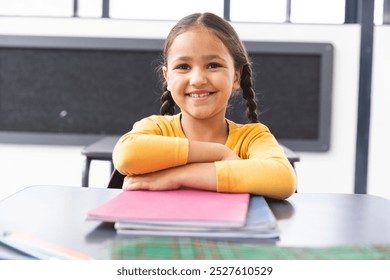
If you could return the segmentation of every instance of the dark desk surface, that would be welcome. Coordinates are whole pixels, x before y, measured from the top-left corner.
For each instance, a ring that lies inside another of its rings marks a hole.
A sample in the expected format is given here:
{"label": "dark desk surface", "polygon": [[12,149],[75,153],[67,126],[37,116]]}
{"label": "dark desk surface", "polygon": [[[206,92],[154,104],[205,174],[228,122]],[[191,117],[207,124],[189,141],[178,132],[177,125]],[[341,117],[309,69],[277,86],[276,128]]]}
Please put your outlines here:
{"label": "dark desk surface", "polygon": [[[0,231],[14,231],[21,232],[52,243],[88,254],[98,259],[104,258],[104,249],[108,241],[129,237],[117,236],[112,224],[86,220],[87,211],[115,196],[122,191],[113,189],[54,186],[31,186],[5,199],[0,202]],[[310,247],[339,246],[373,244],[390,244],[390,200],[375,196],[351,194],[305,194],[299,193],[284,201],[269,201],[269,205],[277,218],[281,234],[276,246]]]}

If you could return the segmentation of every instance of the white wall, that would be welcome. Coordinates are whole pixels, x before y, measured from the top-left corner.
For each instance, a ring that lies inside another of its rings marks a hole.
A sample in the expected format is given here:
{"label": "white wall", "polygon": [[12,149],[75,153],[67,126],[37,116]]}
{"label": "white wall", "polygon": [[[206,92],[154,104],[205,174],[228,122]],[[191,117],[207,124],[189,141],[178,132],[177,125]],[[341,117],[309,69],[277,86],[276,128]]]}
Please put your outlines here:
{"label": "white wall", "polygon": [[[33,185],[54,185],[81,186],[81,174],[84,160],[80,152],[82,147],[78,146],[50,146],[28,145],[18,145],[0,144],[0,199],[11,194],[20,189]],[[93,161],[91,168],[90,186],[102,187],[106,187],[110,176],[110,166],[108,161]]]}
{"label": "white wall", "polygon": [[371,108],[369,157],[368,188],[368,192],[390,198],[390,180],[389,182],[390,166],[389,162],[390,156],[390,151],[389,147],[390,139],[390,54],[390,25],[385,26],[380,26],[376,27],[374,36],[374,54],[373,61],[374,67],[373,72]]}
{"label": "white wall", "polygon": [[[243,40],[319,42],[328,42],[334,44],[334,62],[331,146],[329,152],[319,153],[300,152],[301,162],[296,164],[300,192],[329,192],[352,193],[354,185],[357,104],[358,92],[359,58],[360,26],[356,25],[299,25],[234,23],[234,26]],[[82,158],[80,152],[81,147],[56,147],[5,145],[0,145],[0,197],[27,186],[37,184],[80,185]],[[0,18],[0,34],[79,36],[155,38],[164,38],[175,22],[166,21],[158,22],[113,20],[71,19],[28,19]],[[109,166],[104,163],[96,164],[92,168],[91,186],[105,186],[109,174]],[[374,194],[390,196],[389,191],[378,185],[377,181],[370,180],[369,192]],[[383,77],[378,76],[375,80],[375,90],[381,91],[385,90],[379,83],[389,82]],[[378,58],[374,61],[384,67],[385,62]],[[380,107],[384,104],[379,100],[374,106]],[[383,109],[382,115],[388,114],[388,110]],[[50,175],[42,170],[50,170]],[[390,44],[387,40],[387,50]],[[376,187],[371,187],[372,182]],[[373,133],[377,129],[373,127]],[[383,46],[382,52],[386,51]]]}
{"label": "white wall", "polygon": [[268,25],[252,25],[238,24],[237,29],[243,39],[251,39],[269,41],[329,42],[333,44],[334,50],[333,91],[331,127],[331,137],[330,150],[324,153],[300,152],[301,162],[296,164],[296,168],[298,176],[298,192],[329,192],[352,193],[354,186],[354,170],[356,125],[359,67],[359,55],[360,27],[356,25]]}

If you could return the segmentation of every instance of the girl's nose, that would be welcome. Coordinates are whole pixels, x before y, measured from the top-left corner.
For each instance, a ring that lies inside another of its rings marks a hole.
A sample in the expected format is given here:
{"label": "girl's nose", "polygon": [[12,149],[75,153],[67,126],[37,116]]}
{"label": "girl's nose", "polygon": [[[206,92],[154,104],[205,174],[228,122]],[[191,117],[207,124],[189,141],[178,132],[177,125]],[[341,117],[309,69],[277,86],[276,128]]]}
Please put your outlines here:
{"label": "girl's nose", "polygon": [[204,85],[207,81],[207,79],[205,71],[203,69],[195,68],[191,71],[190,84],[193,86],[199,86]]}

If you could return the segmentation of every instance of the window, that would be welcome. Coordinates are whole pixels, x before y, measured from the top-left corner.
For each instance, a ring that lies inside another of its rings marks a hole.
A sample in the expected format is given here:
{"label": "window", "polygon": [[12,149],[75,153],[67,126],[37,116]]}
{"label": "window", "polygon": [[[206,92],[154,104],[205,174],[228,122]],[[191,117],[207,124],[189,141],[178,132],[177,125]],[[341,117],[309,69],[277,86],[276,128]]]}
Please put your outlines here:
{"label": "window", "polygon": [[287,13],[287,0],[271,0],[273,1],[265,0],[231,0],[230,13],[230,18],[232,21],[255,22],[285,22]]}
{"label": "window", "polygon": [[327,1],[319,0],[291,0],[291,22],[296,23],[327,23],[340,24],[344,23],[345,17],[345,1],[339,0],[325,0]]}
{"label": "window", "polygon": [[0,15],[13,16],[57,16],[68,17],[73,16],[73,1],[69,0],[33,0],[0,0]]}
{"label": "window", "polygon": [[[0,16],[22,16],[45,17],[71,17],[75,15],[79,17],[99,18],[103,17],[103,3],[107,3],[108,17],[114,19],[168,20],[177,20],[186,15],[196,12],[212,12],[220,16],[224,16],[225,0],[200,0],[188,2],[180,0],[144,0],[140,1],[132,0],[0,0]],[[282,23],[286,22],[297,23],[343,24],[345,20],[345,10],[346,0],[230,0],[230,21],[251,22]],[[375,0],[374,24],[383,24],[383,17],[385,0]]]}
{"label": "window", "polygon": [[102,14],[103,0],[78,0],[77,15],[80,17],[102,17]]}
{"label": "window", "polygon": [[384,6],[384,0],[375,0],[374,15],[374,23],[378,25],[383,24],[383,20]]}
{"label": "window", "polygon": [[223,0],[200,0],[189,2],[192,4],[187,4],[187,2],[180,0],[167,0],[163,1],[159,0],[144,0],[140,1],[118,0],[110,0],[110,18],[142,19],[169,20],[177,20],[186,15],[197,12],[212,12],[221,16],[223,16]]}

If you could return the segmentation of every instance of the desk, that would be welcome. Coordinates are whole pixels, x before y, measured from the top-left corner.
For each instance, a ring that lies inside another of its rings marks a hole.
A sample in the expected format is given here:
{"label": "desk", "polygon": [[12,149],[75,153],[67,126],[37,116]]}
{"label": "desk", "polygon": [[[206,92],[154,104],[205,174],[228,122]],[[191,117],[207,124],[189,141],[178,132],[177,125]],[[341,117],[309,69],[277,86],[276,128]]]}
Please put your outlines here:
{"label": "desk", "polygon": [[[0,229],[21,232],[55,244],[85,253],[98,259],[104,258],[103,252],[108,241],[131,237],[117,235],[112,224],[95,221],[85,221],[87,211],[112,198],[122,190],[114,189],[69,187],[63,186],[32,186],[16,193],[0,202]],[[276,243],[277,246],[310,247],[339,246],[373,244],[390,244],[390,200],[375,196],[355,194],[313,194],[297,193],[285,201],[269,201],[269,205],[276,216],[281,233],[280,238]]]}
{"label": "desk", "polygon": [[[81,150],[81,154],[85,157],[84,166],[82,172],[82,187],[89,187],[89,177],[90,165],[92,160],[96,160],[111,161],[111,172],[114,168],[112,164],[112,152],[114,147],[120,136],[107,136],[91,144],[86,146]],[[300,158],[299,155],[294,152],[285,146],[281,145],[285,152],[287,157],[292,165],[294,167],[295,162],[299,162]]]}

